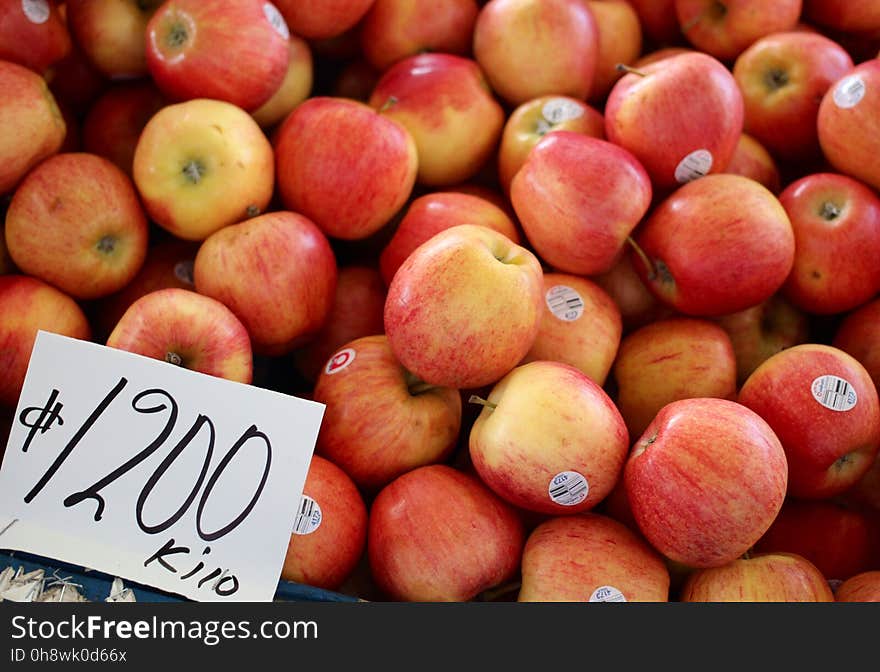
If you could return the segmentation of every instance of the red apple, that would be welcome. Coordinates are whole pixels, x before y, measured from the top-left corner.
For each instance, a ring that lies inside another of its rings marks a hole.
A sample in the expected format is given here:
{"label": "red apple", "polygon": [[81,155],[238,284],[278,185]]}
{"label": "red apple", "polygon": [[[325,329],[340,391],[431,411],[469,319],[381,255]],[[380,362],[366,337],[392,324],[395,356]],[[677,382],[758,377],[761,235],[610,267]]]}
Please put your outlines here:
{"label": "red apple", "polygon": [[108,84],[108,80],[95,68],[82,51],[75,41],[69,54],[54,65],[45,73],[46,80],[53,95],[59,103],[67,104],[78,115],[85,114],[89,108]]}
{"label": "red apple", "polygon": [[862,573],[852,577],[839,586],[835,592],[835,601],[840,602],[880,602],[880,571],[875,570]]}
{"label": "red apple", "polygon": [[70,34],[56,2],[49,0],[4,0],[0,5],[0,60],[9,61],[22,65],[41,75],[45,74],[48,68],[66,57],[71,51],[72,43]]}
{"label": "red apple", "polygon": [[643,31],[647,37],[657,45],[661,47],[680,43],[683,39],[675,10],[675,0],[629,0],[630,4],[634,7],[639,16]]}
{"label": "red apple", "polygon": [[331,93],[334,97],[347,98],[367,104],[373,90],[382,72],[377,70],[362,58],[357,58],[344,65],[334,81]]}
{"label": "red apple", "polygon": [[750,135],[742,133],[733,156],[724,173],[744,176],[754,180],[765,187],[774,194],[778,194],[781,188],[781,179],[779,170],[773,157],[762,144]]}
{"label": "red apple", "polygon": [[608,272],[591,277],[593,281],[601,287],[613,300],[620,312],[623,325],[623,332],[626,333],[660,319],[673,316],[675,311],[658,301],[641,280],[628,256],[624,254],[620,256]]}
{"label": "red apple", "polygon": [[855,358],[868,372],[876,387],[880,388],[880,349],[877,345],[880,341],[880,299],[874,299],[851,312],[842,319],[833,337],[832,345],[846,352]]}
{"label": "red apple", "polygon": [[622,74],[617,67],[618,64],[629,64],[638,59],[642,51],[642,32],[638,14],[633,6],[625,0],[585,0],[594,17],[598,33],[598,53],[595,73],[588,97],[591,101],[603,101]]}
{"label": "red apple", "polygon": [[806,19],[826,28],[831,28],[845,32],[866,32],[880,30],[880,7],[872,0],[804,0],[804,15]]}
{"label": "red apple", "polygon": [[375,0],[276,0],[275,2],[293,33],[311,40],[326,40],[343,35],[355,27],[372,5]]}
{"label": "red apple", "polygon": [[311,50],[307,42],[292,34],[289,38],[288,53],[288,68],[280,86],[270,98],[252,113],[253,118],[264,129],[273,128],[287,116],[295,107],[308,98],[312,90],[314,82],[314,65]]}

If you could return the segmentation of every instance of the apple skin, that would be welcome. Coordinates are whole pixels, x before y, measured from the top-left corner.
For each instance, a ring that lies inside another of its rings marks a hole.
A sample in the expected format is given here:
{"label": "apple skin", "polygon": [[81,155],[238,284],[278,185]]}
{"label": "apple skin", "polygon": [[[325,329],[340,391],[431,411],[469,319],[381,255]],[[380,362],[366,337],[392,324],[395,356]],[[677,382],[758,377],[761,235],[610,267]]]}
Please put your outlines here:
{"label": "apple skin", "polygon": [[662,557],[635,534],[617,521],[598,514],[586,513],[573,516],[557,517],[542,523],[529,534],[524,547],[522,561],[522,584],[518,597],[518,602],[585,602],[602,601],[597,594],[602,587],[614,589],[610,594],[619,601],[636,602],[666,602],[669,598],[670,576]]}
{"label": "apple skin", "polygon": [[679,44],[683,41],[675,9],[675,0],[629,0],[629,4],[633,6],[639,16],[640,21],[645,37],[660,47]]}
{"label": "apple skin", "polygon": [[[483,409],[470,430],[469,449],[472,463],[481,480],[506,501],[522,509],[552,515],[566,515],[590,510],[606,497],[618,479],[627,455],[629,437],[622,417],[607,394],[594,382],[577,369],[561,362],[537,361],[516,367],[494,386]],[[557,497],[551,493],[561,475],[571,482],[585,481],[587,492],[580,494],[566,491]]]}
{"label": "apple skin", "polygon": [[13,261],[23,272],[41,278],[77,299],[93,299],[113,293],[126,285],[140,269],[145,259],[148,241],[148,224],[131,180],[109,160],[89,153],[64,153],[50,157],[29,173],[15,191],[6,216],[6,242]]}
{"label": "apple skin", "polygon": [[610,296],[620,311],[624,334],[661,319],[675,315],[675,311],[659,301],[648,289],[642,281],[628,255],[622,254],[608,272],[590,278]]}
{"label": "apple skin", "polygon": [[78,115],[84,115],[97,98],[109,84],[109,80],[104,77],[87,58],[75,41],[69,54],[54,65],[45,73],[46,80],[49,84],[49,88],[58,103],[67,105]]}
{"label": "apple skin", "polygon": [[28,171],[45,159],[59,151],[65,139],[66,125],[56,102],[43,77],[23,66],[12,62],[0,61],[0,88],[5,94],[0,102],[0,195],[12,192]]}
{"label": "apple skin", "polygon": [[[625,74],[612,88],[605,106],[606,135],[608,139],[633,153],[646,169],[656,190],[661,191],[675,188],[682,183],[709,173],[724,172],[732,157],[743,128],[743,106],[742,95],[730,71],[719,61],[705,53],[693,52],[670,57],[645,66],[638,72]],[[690,168],[688,157],[701,150],[701,161]]]}
{"label": "apple skin", "polygon": [[843,317],[833,337],[831,345],[846,352],[860,362],[868,372],[876,387],[880,388],[880,349],[876,345],[880,340],[880,299],[875,299],[866,303]]}
{"label": "apple skin", "polygon": [[880,515],[880,455],[874,461],[869,469],[856,483],[841,494],[837,499],[843,504],[851,506],[874,516]]}
{"label": "apple skin", "polygon": [[482,592],[514,577],[518,570],[525,538],[523,524],[515,511],[477,479],[445,465],[431,465],[414,470],[398,478],[383,489],[375,499],[370,510],[368,533],[368,556],[373,578],[381,590],[393,600],[427,602],[472,600]]}
{"label": "apple skin", "polygon": [[31,354],[38,331],[42,330],[84,340],[90,340],[92,335],[88,320],[79,305],[67,294],[36,278],[18,274],[0,275],[0,312],[4,317],[0,327],[0,340],[3,344],[0,354],[0,407],[15,408],[23,385]]}
{"label": "apple skin", "polygon": [[861,33],[880,30],[880,8],[871,0],[804,0],[804,17],[808,20],[824,27],[851,33]]}
{"label": "apple skin", "polygon": [[[788,495],[809,499],[824,499],[840,494],[856,483],[870,468],[880,449],[880,407],[875,386],[865,368],[851,356],[832,346],[808,343],[788,348],[768,359],[752,373],[740,389],[738,401],[760,415],[774,430],[785,449],[789,470]],[[813,385],[823,376],[834,376],[846,380],[856,399],[841,397],[842,410],[834,410],[814,396]]]}
{"label": "apple skin", "polygon": [[795,257],[793,269],[782,289],[783,294],[795,306],[811,314],[829,315],[847,312],[867,303],[880,291],[880,268],[876,263],[880,253],[880,196],[855,179],[833,173],[815,173],[789,184],[778,198],[789,216],[795,236]]}
{"label": "apple skin", "polygon": [[609,142],[570,131],[557,131],[545,136],[532,150],[511,183],[510,199],[526,236],[540,258],[557,271],[581,275],[593,275],[607,272],[619,256],[627,238],[649,209],[653,195],[649,176],[638,160],[628,151]]}
{"label": "apple skin", "polygon": [[[876,190],[880,190],[880,164],[876,161],[880,148],[880,57],[860,63],[829,88],[821,102],[817,119],[819,139],[824,156],[837,171],[858,179]],[[859,80],[863,85],[850,88],[853,84],[858,85]]]}
{"label": "apple skin", "polygon": [[799,161],[818,157],[821,153],[818,136],[817,119],[821,101],[831,85],[852,69],[853,61],[847,52],[836,42],[821,34],[801,31],[790,31],[770,35],[758,40],[739,55],[733,67],[733,74],[742,92],[744,101],[744,129],[770,151],[774,156],[787,161]]}
{"label": "apple skin", "polygon": [[679,602],[834,602],[834,596],[825,577],[810,561],[793,553],[756,553],[750,557],[735,560],[724,566],[699,570],[689,576],[679,596]]}
{"label": "apple skin", "polygon": [[880,602],[880,571],[874,570],[862,573],[855,576],[851,577],[838,587],[835,593],[835,601],[840,602]]}
{"label": "apple skin", "polygon": [[787,465],[783,448],[770,426],[758,414],[730,400],[697,398],[672,402],[662,409],[634,445],[624,469],[624,485],[633,515],[641,531],[654,548],[666,557],[694,568],[719,567],[740,557],[764,534],[778,514],[786,495]]}
{"label": "apple skin", "polygon": [[288,49],[288,65],[287,70],[280,86],[270,98],[252,113],[254,120],[264,129],[273,128],[285,118],[295,107],[308,98],[312,91],[314,83],[314,64],[311,49],[305,40],[295,35],[290,35]]}
{"label": "apple skin", "polygon": [[740,175],[755,180],[774,194],[778,195],[781,189],[781,179],[780,172],[775,160],[765,147],[750,135],[743,133],[740,137],[737,147],[731,160],[724,172],[728,174]]}
{"label": "apple skin", "polygon": [[291,32],[310,40],[326,40],[343,35],[356,26],[370,8],[375,0],[276,0],[275,4],[282,14]]}
{"label": "apple skin", "polygon": [[495,383],[518,364],[532,346],[539,330],[543,307],[543,273],[538,259],[528,250],[513,243],[504,235],[482,226],[460,225],[439,233],[413,251],[396,273],[389,287],[384,313],[385,332],[396,356],[409,371],[427,383],[461,389],[476,388]]}
{"label": "apple skin", "polygon": [[604,100],[616,81],[623,75],[617,68],[617,63],[630,64],[641,56],[642,49],[642,32],[638,14],[633,6],[625,0],[586,0],[587,5],[591,11],[596,22],[598,35],[598,54],[594,77],[587,99],[598,103]]}
{"label": "apple skin", "polygon": [[333,97],[347,98],[366,104],[381,75],[381,71],[377,70],[363,58],[357,57],[342,67],[334,82],[330,92]]}
{"label": "apple skin", "polygon": [[669,46],[650,51],[644,54],[631,65],[635,70],[640,70],[646,66],[666,59],[675,56],[688,53],[694,53],[696,50],[692,48],[683,46]]}
{"label": "apple skin", "polygon": [[544,304],[539,332],[531,348],[522,361],[523,364],[535,361],[558,361],[575,367],[600,386],[604,384],[618,351],[622,333],[622,320],[620,311],[612,299],[599,285],[587,278],[567,274],[545,273],[543,282]]}
{"label": "apple skin", "polygon": [[48,0],[29,3],[10,1],[0,3],[0,60],[17,63],[32,70],[43,76],[50,67],[67,56],[72,49],[72,40],[64,19],[56,3]]}
{"label": "apple skin", "polygon": [[[344,469],[361,489],[374,493],[401,475],[423,465],[442,462],[450,455],[456,443],[461,424],[461,396],[454,388],[424,385],[403,368],[394,355],[384,334],[354,339],[327,362],[314,387],[313,400],[326,405],[324,418],[315,451]],[[348,357],[345,365],[336,366],[340,357]]]}
{"label": "apple skin", "polygon": [[316,528],[305,527],[306,533],[295,532],[291,535],[281,573],[281,579],[305,584],[327,590],[337,590],[353,572],[366,547],[368,512],[364,501],[354,482],[343,470],[328,460],[313,454],[302,493],[313,500],[319,507],[321,518]]}
{"label": "apple skin", "polygon": [[595,74],[599,55],[599,35],[595,18],[584,0],[489,0],[481,9],[474,28],[473,53],[494,91],[510,105],[515,106],[542,95],[562,95],[584,100],[590,92]]}
{"label": "apple skin", "polygon": [[661,203],[638,230],[635,241],[651,262],[650,269],[639,256],[632,255],[633,264],[645,284],[659,300],[682,313],[697,316],[716,316],[741,311],[765,301],[782,287],[793,266],[795,251],[795,238],[787,213],[776,197],[767,189],[753,180],[737,175],[720,174],[707,176],[683,185]]}
{"label": "apple skin", "polygon": [[286,208],[310,217],[329,237],[350,240],[363,239],[378,231],[403,207],[415,184],[418,163],[416,145],[410,132],[400,123],[356,101],[320,96],[305,100],[282,122],[273,137],[276,161],[276,178],[279,195]]}

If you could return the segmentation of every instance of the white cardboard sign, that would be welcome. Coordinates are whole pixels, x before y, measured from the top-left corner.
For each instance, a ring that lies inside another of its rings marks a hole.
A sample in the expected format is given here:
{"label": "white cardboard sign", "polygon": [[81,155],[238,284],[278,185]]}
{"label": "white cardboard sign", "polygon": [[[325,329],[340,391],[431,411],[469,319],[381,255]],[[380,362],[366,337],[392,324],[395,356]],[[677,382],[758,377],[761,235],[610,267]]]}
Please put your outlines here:
{"label": "white cardboard sign", "polygon": [[194,372],[160,361],[76,339],[40,331],[36,341],[0,472],[0,548],[28,552],[87,567],[201,601],[272,601],[323,415],[323,404]]}

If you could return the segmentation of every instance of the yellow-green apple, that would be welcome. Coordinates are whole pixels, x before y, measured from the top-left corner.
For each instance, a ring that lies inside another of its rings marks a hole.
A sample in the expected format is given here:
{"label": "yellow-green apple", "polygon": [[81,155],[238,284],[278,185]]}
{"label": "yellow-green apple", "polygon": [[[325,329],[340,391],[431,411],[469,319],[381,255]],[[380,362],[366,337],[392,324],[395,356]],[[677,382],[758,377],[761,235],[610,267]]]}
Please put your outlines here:
{"label": "yellow-green apple", "polygon": [[380,492],[371,505],[368,527],[368,557],[373,578],[380,589],[393,600],[427,602],[471,600],[483,592],[516,577],[525,539],[523,524],[514,509],[499,498],[476,478],[445,465],[431,465],[416,469],[397,478]]}
{"label": "yellow-green apple", "polygon": [[146,124],[136,146],[133,161],[133,178],[150,218],[173,235],[188,240],[203,240],[218,229],[264,212],[271,199],[274,185],[274,156],[271,144],[258,125],[248,113],[233,104],[219,100],[197,99],[164,106]]}
{"label": "yellow-green apple", "polygon": [[730,62],[757,40],[768,35],[793,29],[798,22],[802,8],[802,0],[778,0],[769,4],[760,0],[675,0],[675,8],[681,30],[689,42],[698,49],[721,60]]}
{"label": "yellow-green apple", "polygon": [[647,288],[637,273],[628,256],[622,254],[608,272],[590,278],[610,296],[620,311],[623,327],[623,333],[628,333],[657,320],[672,316],[675,312],[656,298]]}
{"label": "yellow-green apple", "polygon": [[45,74],[46,80],[53,95],[59,103],[67,104],[79,115],[84,114],[107,85],[108,81],[91,63],[74,40],[70,53],[50,68]]}
{"label": "yellow-green apple", "polygon": [[760,142],[750,135],[742,133],[733,156],[724,173],[739,175],[753,179],[775,194],[779,194],[781,187],[781,178],[779,169],[774,158]]}
{"label": "yellow-green apple", "polygon": [[834,602],[834,596],[826,578],[809,560],[792,553],[756,553],[748,557],[736,559],[723,566],[698,570],[689,576],[679,595],[679,602]]}
{"label": "yellow-green apple", "polygon": [[402,474],[424,465],[442,462],[449,457],[457,441],[461,420],[461,397],[456,389],[426,384],[407,371],[395,357],[384,334],[361,337],[350,342],[328,359],[314,387],[313,399],[327,406],[315,451],[338,465],[365,491],[374,493]]}
{"label": "yellow-green apple", "polygon": [[607,394],[581,371],[561,362],[537,361],[516,367],[496,384],[486,399],[476,397],[471,400],[483,404],[483,409],[470,430],[468,444],[472,464],[482,481],[505,500],[522,509],[550,515],[565,515],[590,510],[607,496],[618,479],[628,452],[629,438],[623,418]]}
{"label": "yellow-green apple", "polygon": [[481,9],[474,28],[473,53],[494,91],[509,104],[515,106],[542,95],[562,95],[584,100],[590,92],[597,67],[599,48],[598,30],[595,19],[585,0],[489,0]]}
{"label": "yellow-green apple", "polygon": [[162,92],[169,98],[176,101],[205,98],[227,101],[251,113],[268,101],[281,85],[288,69],[288,41],[290,33],[282,15],[272,3],[260,0],[165,0],[151,17],[146,27],[146,61],[150,76]]}
{"label": "yellow-green apple", "polygon": [[766,532],[782,507],[786,492],[788,469],[782,445],[768,423],[747,407],[729,400],[709,398],[695,398],[672,402],[663,408],[633,446],[623,472],[624,485],[633,515],[643,535],[664,556],[694,568],[723,566],[741,556]]}
{"label": "yellow-green apple", "polygon": [[107,346],[160,360],[205,374],[247,384],[252,383],[253,361],[251,345],[246,328],[230,310],[220,302],[187,289],[168,288],[154,291],[135,301],[125,312],[107,339]]}
{"label": "yellow-green apple", "polygon": [[312,384],[316,382],[321,370],[334,353],[341,349],[349,342],[362,337],[384,334],[383,314],[386,295],[386,286],[378,270],[372,266],[360,265],[346,265],[338,269],[336,288],[330,312],[321,330],[308,342],[293,353],[293,362],[296,370]]}
{"label": "yellow-green apple", "polygon": [[736,361],[737,385],[741,385],[756,368],[770,357],[786,348],[807,342],[810,336],[809,320],[806,314],[793,306],[780,294],[776,294],[764,302],[746,310],[715,318],[717,322],[726,332],[730,338]]}
{"label": "yellow-green apple", "polygon": [[262,105],[252,112],[252,116],[263,129],[273,128],[279,123],[299,104],[310,96],[314,82],[314,66],[311,49],[305,40],[295,35],[290,35],[288,49],[288,67],[282,83],[272,96]]}
{"label": "yellow-green apple", "polygon": [[844,76],[832,85],[823,98],[819,109],[817,124],[820,144],[825,158],[838,171],[849,175],[864,182],[875,189],[880,189],[880,163],[876,160],[880,150],[880,57],[858,64]]}
{"label": "yellow-green apple", "polygon": [[254,352],[269,356],[278,356],[286,354],[313,336],[324,324],[330,312],[336,286],[337,270],[335,255],[326,237],[314,223],[302,215],[287,211],[274,211],[224,227],[203,240],[195,259],[194,280],[196,291],[219,301],[231,309],[247,328]]}
{"label": "yellow-green apple", "polygon": [[67,22],[77,43],[97,69],[107,78],[138,78],[148,74],[146,55],[146,32],[148,23],[163,0],[66,0]]}
{"label": "yellow-green apple", "polygon": [[788,214],[795,236],[795,264],[781,291],[793,305],[811,314],[833,315],[850,311],[870,301],[880,290],[880,266],[876,263],[880,253],[880,196],[859,181],[844,175],[832,173],[814,173],[789,184],[779,196],[780,201]]}
{"label": "yellow-green apple", "polygon": [[642,32],[638,14],[633,6],[625,0],[584,0],[593,14],[597,26],[598,36],[598,54],[594,78],[587,98],[597,103],[604,100],[614,84],[622,74],[617,64],[629,64],[638,59],[642,52]]}
{"label": "yellow-green apple", "polygon": [[663,47],[680,44],[683,40],[675,10],[675,0],[628,0],[639,16],[644,35],[659,47]]}
{"label": "yellow-green apple", "polygon": [[134,152],[141,134],[148,121],[166,104],[164,97],[149,79],[142,79],[135,82],[114,83],[95,101],[86,114],[82,124],[83,147],[85,151],[102,156],[110,160],[128,175],[132,175]]}
{"label": "yellow-green apple", "polygon": [[313,455],[306,478],[281,573],[281,579],[305,584],[327,590],[337,590],[353,572],[364,552],[366,545],[368,514],[367,507],[356,485],[341,468],[321,456]]}
{"label": "yellow-green apple", "polygon": [[820,155],[817,121],[820,103],[830,86],[853,68],[853,62],[846,50],[834,41],[818,33],[799,31],[790,31],[770,35],[758,40],[739,55],[733,67],[733,74],[742,92],[744,101],[744,128],[775,156],[788,161],[811,159]]}
{"label": "yellow-green apple", "polygon": [[118,291],[134,277],[144,263],[148,242],[148,223],[130,178],[107,159],[88,153],[64,153],[50,157],[30,172],[15,191],[7,213],[5,232],[9,252],[17,267],[26,273],[41,278],[77,299],[93,299]]}
{"label": "yellow-green apple", "polygon": [[645,53],[631,64],[634,70],[640,70],[645,66],[675,56],[687,53],[692,53],[697,50],[689,47],[679,46],[667,46]]}
{"label": "yellow-green apple", "polygon": [[622,335],[622,322],[620,310],[609,295],[599,285],[585,277],[556,273],[545,273],[543,279],[544,303],[540,328],[532,347],[521,362],[550,361],[561,362],[575,367],[600,386],[604,384],[616,356]]}
{"label": "yellow-green apple", "polygon": [[474,27],[479,10],[477,0],[436,0],[428,6],[417,0],[375,0],[360,24],[359,35],[361,50],[366,60],[379,71],[383,71],[398,61],[420,53],[433,52],[467,56],[471,51]]}
{"label": "yellow-green apple", "polygon": [[466,224],[484,226],[503,234],[516,244],[521,244],[520,235],[513,221],[500,207],[479,196],[449,191],[433,191],[417,198],[411,202],[388,244],[383,249],[379,258],[379,268],[386,285],[390,285],[392,279],[400,266],[415,249],[435,235],[453,226]]}
{"label": "yellow-green apple", "polygon": [[45,74],[48,68],[64,58],[70,53],[72,46],[70,33],[57,3],[50,0],[6,0],[0,3],[0,60],[9,61],[22,65],[41,75]]}
{"label": "yellow-green apple", "polygon": [[416,144],[418,159],[418,183],[432,187],[447,186],[471,179],[488,160],[498,144],[505,121],[504,110],[492,95],[477,63],[469,58],[448,54],[418,54],[402,59],[383,72],[370,97],[369,104],[383,115],[395,120],[408,129]]}
{"label": "yellow-green apple", "polygon": [[345,34],[355,27],[373,4],[374,0],[276,0],[275,3],[282,14],[292,32],[310,40],[326,40]]}
{"label": "yellow-green apple", "polygon": [[380,229],[401,209],[412,192],[418,165],[416,145],[411,134],[402,124],[355,100],[318,96],[304,101],[289,114],[273,135],[276,163],[276,179],[281,200],[287,208],[311,218],[329,237],[352,240],[366,238]]}
{"label": "yellow-green apple", "polygon": [[880,7],[871,0],[804,0],[804,18],[825,28],[830,28],[849,33],[861,33],[880,30]]}
{"label": "yellow-green apple", "polygon": [[840,585],[834,593],[836,602],[858,602],[862,603],[875,602],[880,602],[880,571],[876,570],[871,570],[851,577]]}
{"label": "yellow-green apple", "polygon": [[390,285],[384,311],[385,331],[394,354],[409,371],[428,384],[470,389],[495,383],[517,365],[531,348],[540,327],[543,308],[543,272],[536,256],[500,233],[482,226],[459,225],[437,234],[413,251],[397,271]]}
{"label": "yellow-green apple", "polygon": [[348,98],[363,103],[367,103],[382,73],[361,57],[348,62],[342,67],[333,83],[330,94],[335,97]]}
{"label": "yellow-green apple", "polygon": [[608,139],[632,152],[646,168],[656,189],[660,191],[673,188],[711,173],[720,173],[726,168],[733,155],[743,127],[743,104],[742,95],[730,71],[719,61],[705,53],[692,52],[666,58],[625,74],[612,88],[605,106],[606,135]]}
{"label": "yellow-green apple", "polygon": [[863,365],[871,377],[876,387],[880,388],[880,336],[880,299],[875,299],[866,303],[843,317],[837,328],[831,344],[851,355]]}
{"label": "yellow-green apple", "polygon": [[625,149],[609,142],[570,131],[557,131],[547,135],[535,145],[511,183],[510,199],[527,238],[542,261],[558,271],[581,275],[596,275],[610,270],[623,248],[627,238],[649,209],[652,196],[651,180],[638,159]]}
{"label": "yellow-green apple", "polygon": [[670,577],[663,559],[658,553],[624,525],[608,517],[593,513],[553,518],[537,526],[528,536],[523,551],[521,572],[522,583],[518,596],[519,602],[665,602],[669,600]]}
{"label": "yellow-green apple", "polygon": [[509,193],[510,184],[514,176],[525,162],[530,151],[544,136],[556,130],[564,130],[581,133],[593,137],[604,139],[604,118],[600,112],[583,101],[565,96],[546,95],[524,102],[511,112],[505,123],[498,149],[498,179],[505,193]]}
{"label": "yellow-green apple", "polygon": [[664,406],[676,400],[704,397],[732,399],[736,396],[736,362],[731,340],[722,328],[708,320],[682,317],[673,317],[652,322],[630,333],[622,339],[613,367],[613,375],[616,385],[616,402],[633,439],[641,435]]}
{"label": "yellow-green apple", "polygon": [[19,274],[0,275],[0,312],[4,317],[0,326],[0,340],[3,344],[0,354],[0,406],[15,407],[23,384],[38,330],[42,330],[84,340],[91,340],[91,329],[85,314],[75,300],[61,291],[33,277]]}
{"label": "yellow-green apple", "polygon": [[0,103],[0,195],[12,192],[27,172],[43,160],[59,151],[65,139],[66,125],[53,95],[48,88],[45,79],[22,65],[6,61],[0,61],[0,90],[5,91]]}
{"label": "yellow-green apple", "polygon": [[795,250],[795,238],[787,213],[775,195],[756,181],[739,175],[720,174],[707,176],[681,186],[656,208],[636,233],[636,251],[631,258],[641,278],[658,299],[682,313],[698,316],[716,316],[741,311],[765,301],[782,287],[793,266]]}
{"label": "yellow-green apple", "polygon": [[794,497],[820,499],[839,495],[855,484],[870,468],[880,449],[880,408],[876,389],[867,371],[856,359],[839,349],[823,344],[807,343],[784,350],[768,359],[752,373],[740,389],[738,401],[760,415],[773,429],[784,446],[789,466],[789,494]]}

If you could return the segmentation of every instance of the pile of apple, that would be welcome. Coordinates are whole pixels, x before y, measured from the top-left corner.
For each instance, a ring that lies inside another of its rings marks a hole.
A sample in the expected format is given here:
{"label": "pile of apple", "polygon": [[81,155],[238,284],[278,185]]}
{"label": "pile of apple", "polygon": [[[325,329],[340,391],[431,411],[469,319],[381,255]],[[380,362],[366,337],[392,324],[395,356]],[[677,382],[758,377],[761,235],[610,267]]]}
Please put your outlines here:
{"label": "pile of apple", "polygon": [[880,4],[874,0],[130,0],[0,0],[0,439],[6,438],[38,328],[105,344],[202,372],[315,400],[327,407],[281,577],[376,600],[665,601],[880,601],[880,42]]}

